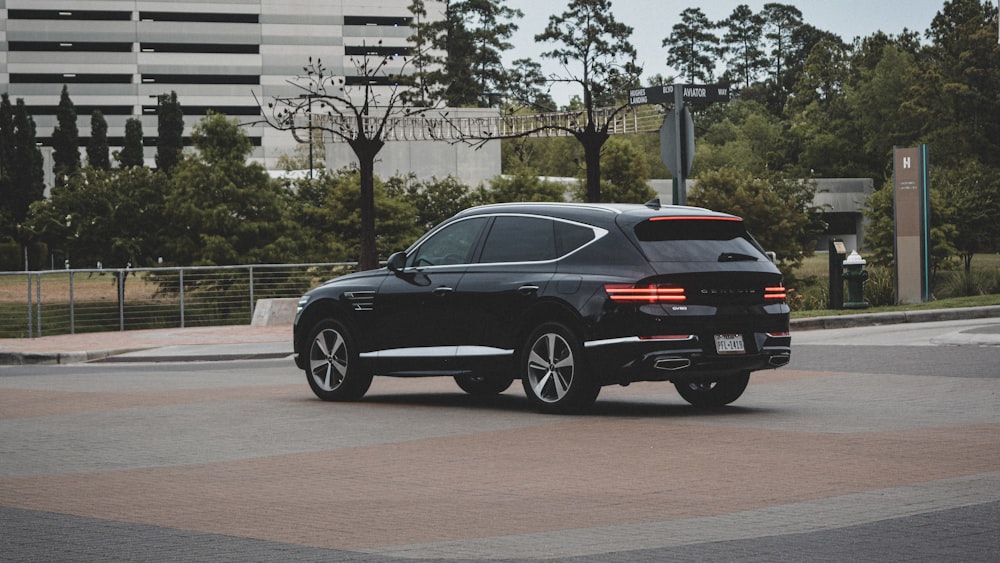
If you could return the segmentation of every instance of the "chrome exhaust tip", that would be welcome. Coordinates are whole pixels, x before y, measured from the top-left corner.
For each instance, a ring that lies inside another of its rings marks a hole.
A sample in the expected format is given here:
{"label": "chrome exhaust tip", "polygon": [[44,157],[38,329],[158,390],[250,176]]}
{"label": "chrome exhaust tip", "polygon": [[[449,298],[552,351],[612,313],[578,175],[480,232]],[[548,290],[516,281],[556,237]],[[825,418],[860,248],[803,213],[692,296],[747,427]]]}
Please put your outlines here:
{"label": "chrome exhaust tip", "polygon": [[768,363],[773,366],[778,367],[783,366],[789,363],[790,359],[790,354],[781,354],[779,355],[773,355],[769,358]]}
{"label": "chrome exhaust tip", "polygon": [[691,365],[691,361],[686,358],[663,358],[658,360],[654,364],[654,368],[663,370],[674,371],[684,369]]}

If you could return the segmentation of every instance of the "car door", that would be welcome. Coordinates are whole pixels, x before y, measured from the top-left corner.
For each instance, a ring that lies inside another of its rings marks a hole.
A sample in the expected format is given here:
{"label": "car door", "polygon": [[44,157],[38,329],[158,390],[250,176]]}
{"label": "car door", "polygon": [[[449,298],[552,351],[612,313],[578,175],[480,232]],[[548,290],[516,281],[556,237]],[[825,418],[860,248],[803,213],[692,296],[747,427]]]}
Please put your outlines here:
{"label": "car door", "polygon": [[501,215],[496,217],[487,234],[477,261],[469,267],[459,283],[457,299],[471,317],[470,329],[464,336],[464,347],[460,352],[480,356],[490,354],[501,356],[512,354],[516,344],[516,332],[526,312],[537,303],[554,274],[554,260],[557,256],[553,222],[550,218],[518,215]]}
{"label": "car door", "polygon": [[407,254],[406,268],[386,278],[379,288],[374,304],[376,324],[375,346],[377,354],[374,358],[383,369],[390,371],[423,371],[448,368],[449,362],[467,329],[468,318],[456,298],[456,291],[472,257],[487,220],[483,217],[475,217],[454,222],[441,228]]}

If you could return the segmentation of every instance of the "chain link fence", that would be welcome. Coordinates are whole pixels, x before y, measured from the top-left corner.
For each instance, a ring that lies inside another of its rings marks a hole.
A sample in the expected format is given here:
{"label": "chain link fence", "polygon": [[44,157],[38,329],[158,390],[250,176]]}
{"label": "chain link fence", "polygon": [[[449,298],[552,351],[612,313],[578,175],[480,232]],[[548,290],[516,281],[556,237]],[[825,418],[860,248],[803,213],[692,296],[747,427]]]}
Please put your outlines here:
{"label": "chain link fence", "polygon": [[255,265],[170,268],[88,269],[24,272],[0,272],[0,338],[21,338],[76,333],[183,327],[249,324],[259,299],[296,298],[325,280],[356,270],[356,263],[317,263],[307,264]]}

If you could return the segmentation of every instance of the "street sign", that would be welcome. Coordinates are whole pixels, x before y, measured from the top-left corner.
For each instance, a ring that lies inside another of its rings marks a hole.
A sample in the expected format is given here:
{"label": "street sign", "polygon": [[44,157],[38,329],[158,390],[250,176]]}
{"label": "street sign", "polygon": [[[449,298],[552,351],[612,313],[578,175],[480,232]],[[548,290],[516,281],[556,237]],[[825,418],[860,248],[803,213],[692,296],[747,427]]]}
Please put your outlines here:
{"label": "street sign", "polygon": [[639,89],[629,90],[629,105],[674,103],[675,88],[680,88],[682,97],[685,102],[727,102],[731,100],[730,88],[726,85],[665,85]]}
{"label": "street sign", "polygon": [[[682,107],[680,112],[673,110],[668,113],[660,130],[661,158],[673,177],[687,177],[693,164],[695,135],[692,116],[686,107]],[[675,157],[680,149],[680,158]],[[682,114],[680,119],[678,113]]]}

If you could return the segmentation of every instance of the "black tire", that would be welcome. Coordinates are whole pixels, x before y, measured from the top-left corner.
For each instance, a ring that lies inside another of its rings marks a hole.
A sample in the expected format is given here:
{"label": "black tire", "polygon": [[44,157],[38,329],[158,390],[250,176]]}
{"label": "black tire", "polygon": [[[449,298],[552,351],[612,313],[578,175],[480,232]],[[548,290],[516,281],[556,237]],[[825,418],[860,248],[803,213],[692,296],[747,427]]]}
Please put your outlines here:
{"label": "black tire", "polygon": [[306,374],[308,383],[316,396],[325,401],[355,401],[364,396],[372,382],[372,374],[364,371],[360,363],[355,342],[349,330],[341,322],[331,319],[324,319],[317,323],[310,332],[308,341]]}
{"label": "black tire", "polygon": [[520,351],[518,365],[523,387],[530,402],[540,411],[545,413],[562,414],[577,412],[584,410],[592,405],[600,392],[600,386],[591,376],[586,368],[583,350],[575,333],[564,325],[557,323],[545,323],[531,332]]}
{"label": "black tire", "polygon": [[468,394],[476,396],[487,396],[500,394],[509,388],[513,382],[514,376],[507,376],[496,373],[477,373],[454,376],[454,378],[459,387]]}
{"label": "black tire", "polygon": [[749,382],[750,372],[742,372],[734,376],[721,379],[717,381],[695,382],[674,382],[675,387],[682,398],[692,405],[699,407],[719,407],[727,405],[738,399],[744,392]]}

